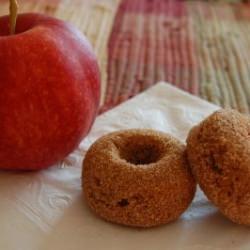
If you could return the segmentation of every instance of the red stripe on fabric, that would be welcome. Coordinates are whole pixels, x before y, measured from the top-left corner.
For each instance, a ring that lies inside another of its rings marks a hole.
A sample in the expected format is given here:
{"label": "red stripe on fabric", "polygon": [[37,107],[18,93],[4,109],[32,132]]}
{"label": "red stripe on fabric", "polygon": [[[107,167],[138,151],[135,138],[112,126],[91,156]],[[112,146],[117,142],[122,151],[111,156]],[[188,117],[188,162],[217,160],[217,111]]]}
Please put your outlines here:
{"label": "red stripe on fabric", "polygon": [[149,87],[160,80],[165,80],[191,93],[198,94],[198,65],[195,50],[195,46],[189,24],[186,3],[182,1],[172,0],[123,0],[120,5],[116,16],[113,29],[110,37],[108,49],[109,60],[108,65],[108,84],[106,95],[105,104],[102,110],[106,110],[124,101]]}

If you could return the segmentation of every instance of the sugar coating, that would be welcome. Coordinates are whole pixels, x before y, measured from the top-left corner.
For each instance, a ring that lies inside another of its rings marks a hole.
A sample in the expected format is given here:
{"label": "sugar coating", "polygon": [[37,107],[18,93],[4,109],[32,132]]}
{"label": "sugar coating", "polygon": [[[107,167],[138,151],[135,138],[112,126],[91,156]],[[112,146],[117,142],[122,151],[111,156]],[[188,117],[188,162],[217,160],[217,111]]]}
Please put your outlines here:
{"label": "sugar coating", "polygon": [[201,188],[207,196],[220,210],[224,215],[234,222],[241,224],[250,225],[250,137],[250,119],[245,115],[243,115],[233,110],[219,110],[210,116],[191,130],[187,139],[187,147],[188,159],[195,177]]}
{"label": "sugar coating", "polygon": [[176,220],[186,209],[193,199],[196,188],[196,184],[190,170],[186,159],[185,146],[176,139],[169,135],[164,133],[145,129],[132,129],[111,133],[102,137],[91,146],[87,153],[83,163],[83,171],[82,175],[84,196],[91,209],[102,218],[109,221],[125,225],[140,227],[149,227],[164,224]]}

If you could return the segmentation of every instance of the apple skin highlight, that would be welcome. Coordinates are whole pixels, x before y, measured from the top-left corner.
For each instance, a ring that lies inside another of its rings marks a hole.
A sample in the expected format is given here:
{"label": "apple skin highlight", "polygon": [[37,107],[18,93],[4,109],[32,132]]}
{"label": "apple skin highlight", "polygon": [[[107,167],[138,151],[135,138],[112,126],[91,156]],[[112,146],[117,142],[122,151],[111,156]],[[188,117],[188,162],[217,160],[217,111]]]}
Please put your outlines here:
{"label": "apple skin highlight", "polygon": [[89,131],[96,116],[99,104],[100,94],[100,73],[95,54],[86,38],[79,31],[69,24],[54,18],[39,14],[26,13],[18,15],[15,35],[9,35],[9,16],[0,17],[0,169],[13,170],[36,170],[46,168],[64,159],[70,152],[74,150]]}

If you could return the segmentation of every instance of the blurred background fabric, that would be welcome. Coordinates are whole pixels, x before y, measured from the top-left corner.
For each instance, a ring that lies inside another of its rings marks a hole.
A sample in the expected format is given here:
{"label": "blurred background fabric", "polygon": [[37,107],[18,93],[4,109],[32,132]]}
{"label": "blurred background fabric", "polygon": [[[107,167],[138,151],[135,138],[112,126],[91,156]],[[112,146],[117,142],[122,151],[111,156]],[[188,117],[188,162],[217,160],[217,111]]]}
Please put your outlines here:
{"label": "blurred background fabric", "polygon": [[[148,88],[160,80],[164,80],[182,89],[223,107],[232,107],[244,113],[249,113],[250,108],[250,1],[227,0],[223,1],[191,1],[169,0],[41,0],[19,0],[20,12],[40,12],[55,16],[73,23],[89,38],[97,55],[102,74],[102,88],[101,113],[113,107]],[[8,14],[8,0],[0,0],[0,15]]]}
{"label": "blurred background fabric", "polygon": [[124,0],[120,4],[109,43],[108,82],[105,103],[107,109],[144,90],[159,80],[165,80],[184,90],[199,96],[209,101],[224,107],[233,107],[245,113],[249,113],[250,95],[250,4],[208,1],[138,0]]}

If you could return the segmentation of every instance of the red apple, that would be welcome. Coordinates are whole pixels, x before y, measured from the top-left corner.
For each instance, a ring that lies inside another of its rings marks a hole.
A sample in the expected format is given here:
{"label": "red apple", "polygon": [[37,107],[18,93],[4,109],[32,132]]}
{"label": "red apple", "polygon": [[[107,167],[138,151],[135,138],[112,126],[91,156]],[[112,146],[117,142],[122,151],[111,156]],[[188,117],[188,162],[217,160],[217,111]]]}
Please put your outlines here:
{"label": "red apple", "polygon": [[68,23],[45,15],[27,13],[18,16],[15,35],[9,35],[9,16],[0,17],[0,169],[15,170],[33,170],[46,168],[60,161],[74,149],[88,132],[96,116],[99,103],[100,91],[100,76],[96,58],[89,43],[82,34]]}

